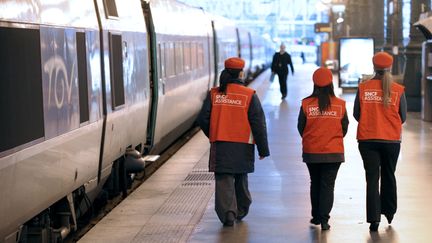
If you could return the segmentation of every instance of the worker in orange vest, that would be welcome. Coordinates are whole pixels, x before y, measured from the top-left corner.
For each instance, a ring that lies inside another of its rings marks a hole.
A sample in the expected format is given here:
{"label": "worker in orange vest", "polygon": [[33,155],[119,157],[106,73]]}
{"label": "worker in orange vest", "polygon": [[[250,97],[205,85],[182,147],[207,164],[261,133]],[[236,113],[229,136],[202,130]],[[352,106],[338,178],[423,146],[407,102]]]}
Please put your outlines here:
{"label": "worker in orange vest", "polygon": [[311,183],[310,190],[310,194],[312,210],[311,211],[312,215],[311,224],[320,225],[322,230],[327,230],[331,228],[328,222],[334,199],[334,187],[339,167],[344,160],[344,151],[343,138],[347,132],[349,122],[345,106],[345,101],[339,98],[335,97],[332,80],[332,74],[330,70],[326,68],[318,68],[313,75],[314,90],[311,95],[303,99],[298,118],[298,130],[302,138],[303,152],[302,157],[307,166],[310,176]]}
{"label": "worker in orange vest", "polygon": [[[404,87],[392,81],[392,77],[390,73],[393,60],[392,56],[384,52],[379,52],[374,55],[372,60],[374,65],[375,75],[372,79],[359,84],[357,94],[354,105],[354,117],[358,121],[357,138],[366,174],[367,190],[367,220],[370,224],[369,230],[373,231],[377,231],[380,223],[381,214],[384,214],[389,224],[391,223],[397,208],[396,179],[394,174],[400,150],[402,125],[406,119],[406,100],[404,92]],[[381,186],[379,182],[381,176]]]}
{"label": "worker in orange vest", "polygon": [[258,97],[253,89],[245,87],[242,80],[244,76],[243,69],[245,64],[244,60],[233,56],[225,61],[225,67],[220,76],[220,87],[212,88],[205,100],[197,120],[198,123],[210,141],[209,171],[215,172],[215,210],[222,223],[226,226],[232,226],[235,219],[240,220],[246,216],[252,201],[248,186],[248,173],[254,172],[254,162],[255,158],[254,149],[256,143],[260,160],[269,155],[266,127],[265,116]]}

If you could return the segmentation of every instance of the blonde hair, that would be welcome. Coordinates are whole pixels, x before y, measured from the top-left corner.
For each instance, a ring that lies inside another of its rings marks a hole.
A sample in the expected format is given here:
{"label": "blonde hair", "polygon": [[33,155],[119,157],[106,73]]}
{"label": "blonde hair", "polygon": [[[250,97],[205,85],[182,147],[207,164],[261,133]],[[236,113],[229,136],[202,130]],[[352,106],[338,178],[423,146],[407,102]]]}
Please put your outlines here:
{"label": "blonde hair", "polygon": [[376,72],[376,76],[374,76],[382,81],[383,99],[383,103],[385,107],[388,107],[390,105],[391,101],[391,86],[393,82],[393,79],[389,69],[379,69],[381,70],[376,69],[375,72]]}

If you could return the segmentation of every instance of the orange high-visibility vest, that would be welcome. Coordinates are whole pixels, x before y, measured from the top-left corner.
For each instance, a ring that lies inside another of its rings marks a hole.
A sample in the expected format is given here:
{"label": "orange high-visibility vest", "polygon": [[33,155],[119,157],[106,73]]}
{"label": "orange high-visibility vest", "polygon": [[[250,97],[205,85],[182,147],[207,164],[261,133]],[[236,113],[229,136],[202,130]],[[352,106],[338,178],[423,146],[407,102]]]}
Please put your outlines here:
{"label": "orange high-visibility vest", "polygon": [[383,93],[381,80],[369,80],[359,85],[358,91],[360,106],[360,118],[357,130],[357,140],[371,140],[375,139],[384,140],[400,140],[401,138],[402,122],[399,114],[400,98],[404,91],[404,87],[396,83],[391,84],[391,88],[390,103],[388,107],[385,107],[383,103]]}
{"label": "orange high-visibility vest", "polygon": [[306,153],[320,153],[324,154],[337,153],[344,153],[342,124],[341,123],[346,111],[345,106],[345,101],[336,97],[330,97],[331,105],[327,110],[320,112],[318,104],[318,98],[314,97],[307,98],[302,101],[302,108],[307,120],[302,136],[303,152]]}
{"label": "orange high-visibility vest", "polygon": [[221,141],[245,143],[254,144],[254,140],[252,134],[248,118],[248,111],[252,97],[256,91],[238,84],[227,84],[226,94],[220,93],[218,92],[218,88],[213,88],[211,91],[211,100],[212,104],[210,120],[210,137],[209,135],[210,142]]}

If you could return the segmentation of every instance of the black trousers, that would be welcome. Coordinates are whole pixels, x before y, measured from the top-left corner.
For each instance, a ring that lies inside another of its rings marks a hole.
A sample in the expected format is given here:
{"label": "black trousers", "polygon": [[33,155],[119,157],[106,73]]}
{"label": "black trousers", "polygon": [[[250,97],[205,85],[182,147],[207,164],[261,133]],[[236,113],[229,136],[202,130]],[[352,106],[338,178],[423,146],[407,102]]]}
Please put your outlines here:
{"label": "black trousers", "polygon": [[246,215],[252,202],[251,195],[248,188],[248,177],[247,173],[237,174],[215,173],[215,210],[221,222],[225,223],[227,213],[231,211],[236,216],[242,215]]}
{"label": "black trousers", "polygon": [[[400,150],[400,143],[363,142],[359,142],[359,148],[363,161],[364,167],[366,174],[367,191],[366,198],[367,222],[380,222],[381,214],[395,214],[397,209],[397,190],[395,174],[396,166]],[[381,186],[379,182],[381,176]]]}
{"label": "black trousers", "polygon": [[312,209],[312,217],[317,219],[322,222],[328,222],[333,204],[334,198],[334,190],[335,182],[339,168],[342,163],[306,163],[309,171],[311,183],[310,190],[310,194]]}
{"label": "black trousers", "polygon": [[280,86],[280,91],[283,97],[287,96],[287,80],[288,72],[277,72],[278,77]]}

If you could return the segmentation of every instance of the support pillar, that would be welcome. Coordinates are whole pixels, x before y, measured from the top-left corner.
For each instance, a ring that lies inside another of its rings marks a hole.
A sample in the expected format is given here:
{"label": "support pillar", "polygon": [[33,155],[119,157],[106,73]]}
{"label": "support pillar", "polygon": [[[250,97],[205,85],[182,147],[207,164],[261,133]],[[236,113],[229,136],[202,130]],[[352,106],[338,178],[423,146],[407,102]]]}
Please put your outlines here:
{"label": "support pillar", "polygon": [[349,30],[351,36],[366,36],[374,38],[375,44],[375,51],[381,50],[384,44],[384,0],[348,0],[347,5],[346,15],[348,20],[347,23]]}
{"label": "support pillar", "polygon": [[392,70],[392,73],[396,81],[401,82],[403,78],[402,74],[405,61],[405,57],[403,54],[403,48],[402,9],[402,0],[386,0],[387,14],[386,42],[384,46],[384,51],[392,54],[394,59]]}
{"label": "support pillar", "polygon": [[[405,92],[407,100],[407,105],[408,111],[414,111],[418,112],[421,111],[421,77],[422,79],[421,67],[422,43],[424,39],[420,32],[411,25],[410,30],[410,39],[408,44],[405,48],[404,53],[407,61],[406,62],[403,80],[403,83],[405,87]],[[415,23],[418,19],[421,13],[427,11],[430,5],[430,1],[424,0],[412,0],[411,5],[411,23]]]}

